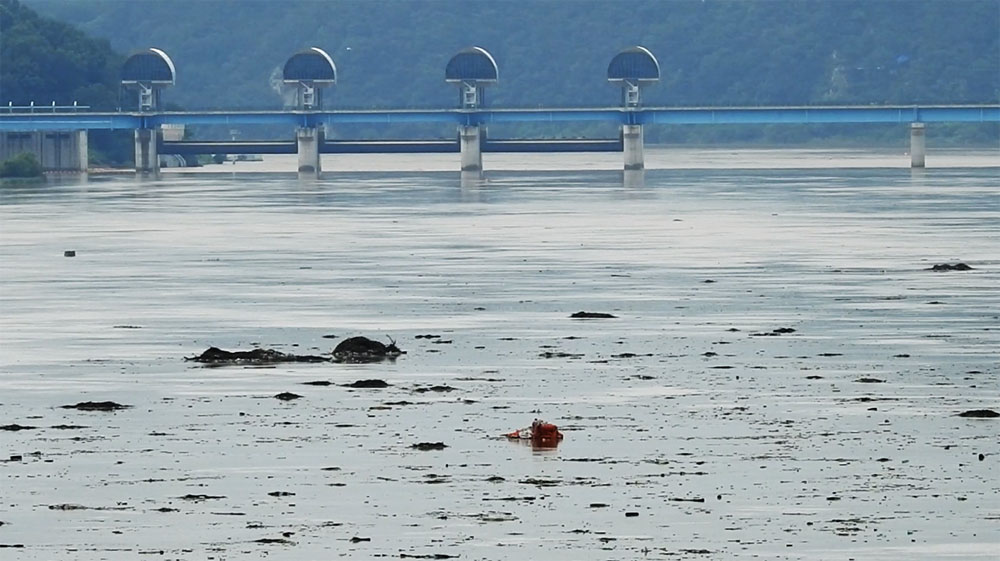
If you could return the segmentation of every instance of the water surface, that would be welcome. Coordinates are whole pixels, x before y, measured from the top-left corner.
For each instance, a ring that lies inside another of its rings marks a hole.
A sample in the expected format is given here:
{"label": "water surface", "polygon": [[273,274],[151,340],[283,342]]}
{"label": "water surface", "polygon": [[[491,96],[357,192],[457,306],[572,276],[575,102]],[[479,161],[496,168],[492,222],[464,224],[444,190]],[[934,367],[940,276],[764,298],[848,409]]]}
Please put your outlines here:
{"label": "water surface", "polygon": [[[577,155],[495,159],[484,180],[461,180],[448,156],[355,161],[325,161],[322,180],[300,181],[274,161],[163,175],[154,181],[114,175],[3,188],[0,199],[0,422],[35,428],[0,431],[1,468],[0,542],[4,559],[135,559],[142,553],[170,559],[359,558],[448,555],[466,559],[991,559],[1000,546],[997,421],[956,417],[966,409],[1000,408],[1000,193],[995,155],[951,155],[959,165],[911,172],[900,155],[704,151],[683,155],[688,165],[669,165],[678,152],[654,154],[644,177],[624,176],[605,155],[578,166]],[[355,335],[395,341],[408,353],[393,363],[206,368],[183,360],[211,346],[240,350],[259,346],[302,354],[328,354],[339,339]],[[497,437],[538,417],[557,423],[567,437],[556,450],[539,450]],[[59,405],[109,400],[133,406],[115,413],[79,412]],[[390,388],[358,391],[338,385],[369,378],[385,379]],[[929,266],[966,262],[975,269],[935,274]],[[617,319],[571,320],[581,310],[612,313]],[[442,451],[415,451],[419,442],[444,442]],[[288,402],[272,397],[287,390],[304,396]]]}

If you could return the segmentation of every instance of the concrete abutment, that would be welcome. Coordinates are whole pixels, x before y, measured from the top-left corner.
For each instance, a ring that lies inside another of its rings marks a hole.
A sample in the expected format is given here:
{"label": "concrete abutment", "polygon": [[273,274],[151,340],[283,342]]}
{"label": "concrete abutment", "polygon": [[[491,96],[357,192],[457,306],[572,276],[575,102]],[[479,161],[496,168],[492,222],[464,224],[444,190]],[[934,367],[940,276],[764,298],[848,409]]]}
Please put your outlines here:
{"label": "concrete abutment", "polygon": [[43,170],[49,172],[55,171],[86,172],[89,164],[88,151],[88,136],[86,130],[73,130],[69,131],[6,131],[0,132],[0,161],[4,161],[23,153],[33,154],[38,160]]}

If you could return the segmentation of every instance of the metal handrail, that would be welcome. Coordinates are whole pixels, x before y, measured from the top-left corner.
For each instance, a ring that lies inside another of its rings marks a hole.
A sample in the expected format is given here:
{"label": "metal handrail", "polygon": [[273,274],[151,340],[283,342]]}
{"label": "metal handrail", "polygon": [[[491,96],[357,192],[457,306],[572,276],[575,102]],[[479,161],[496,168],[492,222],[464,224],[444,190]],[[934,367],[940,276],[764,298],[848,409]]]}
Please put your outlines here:
{"label": "metal handrail", "polygon": [[19,105],[15,106],[12,102],[8,102],[8,106],[0,106],[0,112],[9,113],[38,113],[49,112],[53,113],[66,112],[70,112],[89,111],[92,107],[84,105],[80,105],[74,101],[73,105],[57,105],[55,101],[52,101],[51,105],[37,105],[32,101],[29,105],[25,106]]}

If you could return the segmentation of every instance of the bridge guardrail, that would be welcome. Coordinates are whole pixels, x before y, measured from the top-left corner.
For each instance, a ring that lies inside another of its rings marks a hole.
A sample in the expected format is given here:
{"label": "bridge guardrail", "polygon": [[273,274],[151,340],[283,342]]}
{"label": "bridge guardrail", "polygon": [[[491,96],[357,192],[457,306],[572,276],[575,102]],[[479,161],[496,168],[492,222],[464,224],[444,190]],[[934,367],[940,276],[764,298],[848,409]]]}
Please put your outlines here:
{"label": "bridge guardrail", "polygon": [[51,113],[90,111],[91,106],[80,105],[75,102],[71,105],[57,105],[54,100],[50,105],[36,105],[32,102],[29,106],[16,106],[9,102],[7,106],[0,105],[0,112],[12,114]]}

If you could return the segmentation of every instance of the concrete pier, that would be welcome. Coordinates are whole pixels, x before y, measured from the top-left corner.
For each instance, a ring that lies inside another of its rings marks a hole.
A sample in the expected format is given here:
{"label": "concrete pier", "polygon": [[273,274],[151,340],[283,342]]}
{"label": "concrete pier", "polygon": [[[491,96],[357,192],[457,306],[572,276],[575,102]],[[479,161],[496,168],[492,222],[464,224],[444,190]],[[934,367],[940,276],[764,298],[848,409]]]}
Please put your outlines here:
{"label": "concrete pier", "polygon": [[643,135],[642,125],[622,125],[623,148],[624,158],[624,170],[644,170]]}
{"label": "concrete pier", "polygon": [[89,142],[87,130],[81,130],[79,131],[75,131],[76,138],[77,160],[77,171],[86,172],[89,167]]}
{"label": "concrete pier", "polygon": [[134,133],[135,143],[135,168],[137,174],[158,174],[160,170],[159,168],[158,147],[158,138],[161,133],[159,129],[136,129]]}
{"label": "concrete pier", "polygon": [[323,134],[322,129],[309,127],[301,127],[296,129],[297,150],[298,158],[298,173],[300,177],[305,177],[318,178],[321,172],[321,164],[319,147],[323,140]]}
{"label": "concrete pier", "polygon": [[459,126],[461,162],[461,171],[482,173],[481,133],[480,126]]}
{"label": "concrete pier", "polygon": [[89,164],[88,153],[88,138],[86,130],[66,131],[0,132],[0,162],[23,153],[35,154],[44,171],[73,171],[86,172]]}
{"label": "concrete pier", "polygon": [[925,136],[925,124],[920,122],[911,123],[910,132],[910,144],[911,168],[925,168],[926,139]]}

